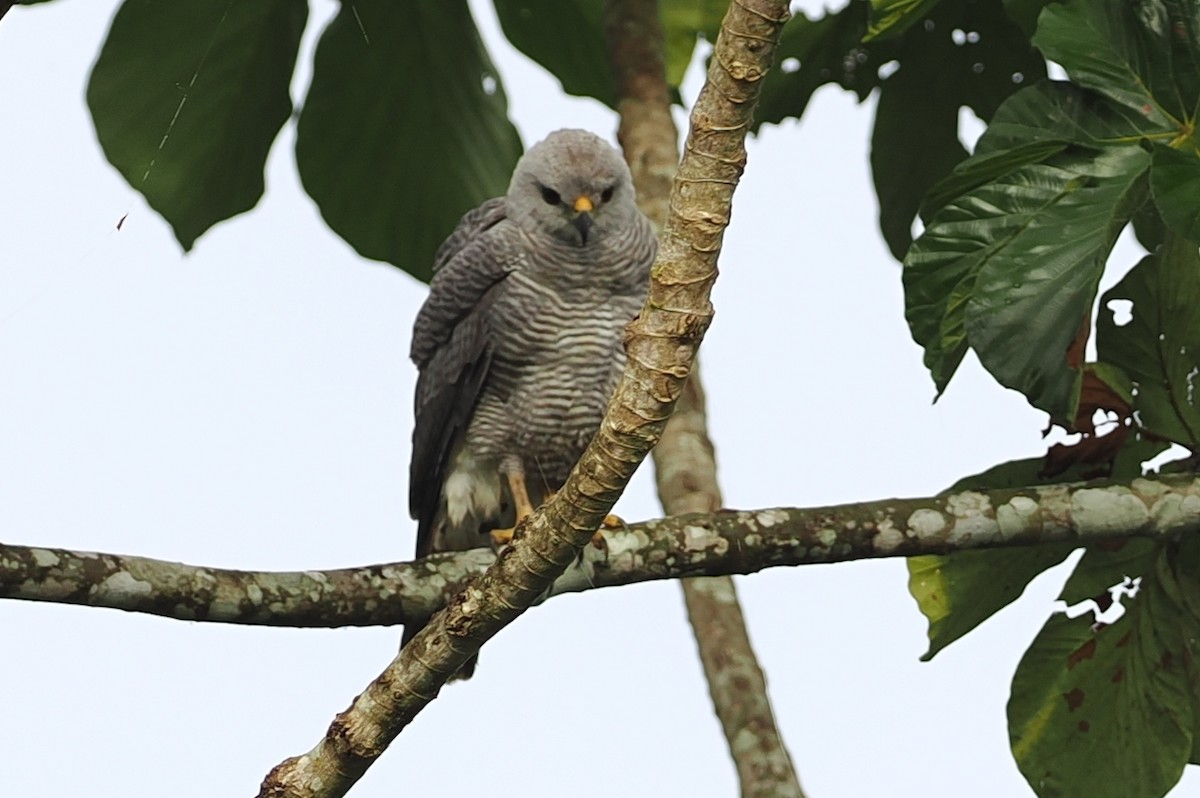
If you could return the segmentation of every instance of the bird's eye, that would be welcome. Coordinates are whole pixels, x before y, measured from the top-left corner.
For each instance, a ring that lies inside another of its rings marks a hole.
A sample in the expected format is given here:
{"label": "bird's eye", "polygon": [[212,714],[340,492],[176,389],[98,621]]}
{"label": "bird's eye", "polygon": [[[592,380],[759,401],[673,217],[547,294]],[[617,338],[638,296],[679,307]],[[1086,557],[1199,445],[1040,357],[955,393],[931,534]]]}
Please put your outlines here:
{"label": "bird's eye", "polygon": [[601,196],[601,200],[606,203],[612,199],[614,192],[616,186],[609,186],[603,190]]}
{"label": "bird's eye", "polygon": [[552,189],[545,186],[540,187],[542,197],[545,202],[550,205],[557,205],[561,203],[561,198],[560,194]]}

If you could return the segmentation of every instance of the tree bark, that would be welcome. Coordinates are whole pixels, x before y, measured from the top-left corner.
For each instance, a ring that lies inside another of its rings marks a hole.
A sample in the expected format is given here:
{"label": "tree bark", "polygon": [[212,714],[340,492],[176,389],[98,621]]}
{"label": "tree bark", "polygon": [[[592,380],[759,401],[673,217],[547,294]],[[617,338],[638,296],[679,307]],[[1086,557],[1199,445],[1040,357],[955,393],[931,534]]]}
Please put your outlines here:
{"label": "tree bark", "polygon": [[706,82],[693,110],[688,145],[672,188],[671,210],[664,229],[646,303],[626,335],[627,366],[599,430],[560,492],[519,527],[517,536],[486,572],[454,597],[332,724],[323,739],[308,753],[283,761],[264,779],[260,796],[343,796],[411,720],[435,697],[443,684],[489,639],[536,601],[583,550],[640,463],[658,439],[686,379],[712,314],[709,298],[717,273],[716,264],[733,194],[745,165],[744,143],[763,78],[771,63],[782,27],[789,15],[786,0],[735,0],[723,21]]}
{"label": "tree bark", "polygon": [[[803,793],[773,715],[763,673],[751,644],[732,578],[724,576],[683,580],[681,587],[714,707],[735,765],[743,798],[802,798]],[[661,226],[669,210],[670,187],[678,157],[676,128],[670,112],[670,96],[665,67],[665,40],[656,0],[605,0],[605,32],[620,121],[618,137],[632,172],[640,207],[656,226]],[[701,382],[695,366],[673,414],[653,452],[660,500],[666,515],[717,511],[722,504],[712,444],[708,436]]]}
{"label": "tree bark", "polygon": [[[560,575],[545,596],[663,579],[753,573],[766,568],[1066,542],[1081,545],[1136,536],[1164,540],[1200,531],[1200,476],[1147,479],[1101,486],[1074,484],[1012,490],[968,491],[937,497],[886,500],[824,508],[782,508],[681,515],[605,531],[606,551],[587,546],[581,564]],[[489,549],[437,554],[420,561],[327,571],[249,572],[191,566],[145,558],[0,544],[0,598],[104,607],[194,621],[300,627],[392,625],[434,613],[497,560]]]}
{"label": "tree bark", "polygon": [[[804,794],[775,719],[763,672],[753,649],[732,576],[688,578],[680,582],[716,714],[720,721],[737,770],[742,798],[803,798]],[[659,492],[666,514],[717,512],[723,503],[717,481],[714,449],[707,432],[704,393],[695,370],[654,453]]]}

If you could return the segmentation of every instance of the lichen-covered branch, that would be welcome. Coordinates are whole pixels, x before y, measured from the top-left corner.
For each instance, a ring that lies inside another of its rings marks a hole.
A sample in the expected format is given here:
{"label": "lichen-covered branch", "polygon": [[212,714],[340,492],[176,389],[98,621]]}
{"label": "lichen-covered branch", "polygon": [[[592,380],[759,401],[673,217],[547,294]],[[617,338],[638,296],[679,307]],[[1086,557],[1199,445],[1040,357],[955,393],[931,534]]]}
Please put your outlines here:
{"label": "lichen-covered branch", "polygon": [[[549,589],[548,596],[660,579],[753,573],[766,568],[1063,542],[1085,544],[1134,536],[1163,539],[1200,531],[1200,476],[1152,478],[1102,486],[1078,484],[1014,490],[968,491],[940,497],[890,500],[823,508],[783,508],[680,515],[605,531],[606,551],[587,546],[581,566],[568,569]],[[438,554],[421,561],[328,571],[259,573],[190,566],[142,558],[0,544],[0,598],[90,605],[200,621],[309,627],[390,625],[435,611],[496,560],[490,549]]]}
{"label": "lichen-covered branch", "polygon": [[[732,578],[724,576],[687,579],[680,583],[716,713],[738,773],[742,798],[802,798],[803,794],[774,717],[761,668],[753,650]],[[632,171],[640,207],[656,226],[661,226],[668,209],[670,183],[678,160],[677,133],[671,114],[665,66],[665,39],[656,0],[605,0],[605,23],[608,57],[613,74],[620,118],[618,136]],[[666,513],[713,512],[722,507],[712,444],[709,438],[697,362],[673,413],[653,453],[660,500]]]}
{"label": "lichen-covered branch", "polygon": [[266,776],[260,796],[343,796],[402,729],[435,697],[443,684],[490,638],[532,604],[582,551],[642,460],[656,442],[680,392],[712,314],[709,296],[717,274],[716,264],[732,198],[745,163],[744,143],[758,95],[788,13],[787,0],[735,0],[722,24],[708,76],[692,113],[692,127],[672,192],[669,212],[645,305],[626,336],[627,366],[598,432],[560,492],[520,527],[516,539],[481,577],[455,596],[333,723],[323,739],[308,753],[284,761]]}

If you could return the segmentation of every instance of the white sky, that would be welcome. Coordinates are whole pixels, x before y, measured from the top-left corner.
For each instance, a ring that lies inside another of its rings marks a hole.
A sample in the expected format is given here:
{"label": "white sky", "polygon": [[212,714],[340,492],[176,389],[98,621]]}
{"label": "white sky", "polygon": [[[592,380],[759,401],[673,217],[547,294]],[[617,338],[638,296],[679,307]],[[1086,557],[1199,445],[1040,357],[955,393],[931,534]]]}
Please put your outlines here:
{"label": "white sky", "polygon": [[[405,502],[414,370],[406,358],[411,322],[426,288],[394,268],[363,261],[327,230],[296,180],[289,125],[271,154],[267,195],[256,210],[214,229],[184,258],[164,224],[102,159],[82,97],[87,74],[117,2],[95,0],[12,9],[0,26],[0,535],[7,542],[137,554],[201,564],[281,570],[348,566],[410,558],[414,537]],[[880,242],[867,164],[870,112],[835,87],[819,92],[803,123],[769,129],[751,145],[715,295],[717,317],[703,350],[722,484],[730,507],[827,504],[936,492],[967,473],[1042,451],[1043,416],[968,361],[939,404],[904,323],[899,270]],[[198,624],[66,606],[0,602],[0,795],[118,795],[130,798],[251,795],[274,763],[311,748],[331,720],[394,655],[398,629],[284,630]],[[405,732],[351,794],[377,796],[736,795],[735,776],[715,721],[675,583],[660,583],[556,599],[528,614],[486,647],[476,679],[450,688]],[[925,665],[925,624],[906,592],[903,561],[773,570],[738,582],[783,732],[810,798],[886,795],[998,798],[1031,794],[1009,755],[1004,709],[1014,665],[1044,619],[1065,572],[1038,579],[1021,601]],[[502,42],[487,3],[475,3],[527,145],[559,126],[583,126],[611,136],[616,119],[595,102],[562,97],[555,81]],[[647,466],[617,508],[630,521],[658,515]],[[306,54],[336,4],[318,0],[304,42]],[[1193,768],[1173,795],[1196,795],[1200,781]],[[293,87],[301,99],[309,70],[302,64]]]}

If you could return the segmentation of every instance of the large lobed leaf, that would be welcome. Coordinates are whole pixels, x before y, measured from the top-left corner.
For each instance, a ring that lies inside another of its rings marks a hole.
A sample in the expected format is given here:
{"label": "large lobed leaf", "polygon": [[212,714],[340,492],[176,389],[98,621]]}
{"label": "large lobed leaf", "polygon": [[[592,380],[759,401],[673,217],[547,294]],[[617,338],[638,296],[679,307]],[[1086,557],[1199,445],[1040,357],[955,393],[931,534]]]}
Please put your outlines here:
{"label": "large lobed leaf", "polygon": [[1099,610],[1109,606],[1112,587],[1128,578],[1141,577],[1140,592],[1124,601],[1125,614],[1110,625],[1094,623],[1091,614],[1071,619],[1065,614],[1053,614],[1024,655],[1014,677],[1008,713],[1013,752],[1022,773],[1039,796],[1087,796],[1091,798],[1159,798],[1176,784],[1186,764],[1195,757],[1197,689],[1196,637],[1200,634],[1200,583],[1194,574],[1199,552],[1194,538],[1179,545],[1160,546],[1146,540],[1131,540],[1118,550],[1089,550],[1066,585],[1061,598],[1070,605],[1093,598]]}
{"label": "large lobed leaf", "polygon": [[1154,148],[1150,182],[1151,190],[1157,208],[1164,222],[1177,234],[1196,244],[1200,244],[1200,154],[1194,144],[1181,151],[1161,145]]}
{"label": "large lobed leaf", "polygon": [[88,82],[87,98],[99,140],[107,158],[171,225],[184,250],[191,249],[195,239],[215,223],[252,208],[263,194],[265,161],[271,144],[292,110],[288,88],[308,8],[305,0],[264,0],[252,3],[231,3],[218,0],[127,0],[118,10]]}
{"label": "large lobed leaf", "polygon": [[[1195,244],[1175,235],[1167,235],[1164,244],[1153,254],[1146,257],[1117,284],[1104,295],[1097,324],[1097,348],[1103,360],[1122,369],[1133,380],[1138,426],[1164,439],[1184,445],[1194,453],[1200,453],[1200,255]],[[1132,319],[1118,325],[1114,311],[1116,301],[1132,303]]]}
{"label": "large lobed leaf", "polygon": [[[880,90],[872,138],[871,164],[880,211],[880,228],[893,254],[900,260],[911,243],[911,228],[925,192],[968,154],[959,139],[959,108],[969,107],[984,121],[1024,82],[1034,82],[1045,75],[1044,59],[1032,49],[1026,34],[1011,20],[1000,0],[930,3],[906,0],[868,4],[865,0],[852,0],[845,8],[812,21],[800,13],[785,27],[778,56],[782,68],[767,75],[755,123],[774,122],[802,115],[814,90],[826,83],[836,83],[865,99],[874,89]],[[874,39],[867,31],[871,12],[879,32],[888,34]]]}
{"label": "large lobed leaf", "polygon": [[[908,559],[909,590],[928,623],[929,648],[921,659],[928,660],[1019,597],[1032,579],[1068,556],[1076,547],[1069,543],[1041,546],[960,552],[954,554],[921,556]],[[1005,463],[959,481],[948,492],[976,489],[1000,489],[1081,481],[1091,475],[1087,464],[1077,464],[1050,478],[1043,474],[1045,462],[1041,457]],[[1109,473],[1113,478],[1126,479],[1141,476],[1143,463],[1166,449],[1166,444],[1135,440],[1126,445],[1116,456]]]}
{"label": "large lobed leaf", "polygon": [[1149,156],[1137,146],[1108,149],[1093,159],[1089,153],[1064,152],[1043,163],[1025,165],[955,200],[937,214],[905,260],[904,279],[908,319],[915,339],[925,347],[925,360],[941,392],[970,344],[975,348],[983,365],[1004,385],[1023,392],[1033,404],[1059,418],[1072,419],[1080,372],[1068,367],[1066,353],[1092,303],[1107,253],[1142,196]]}
{"label": "large lobed leaf", "polygon": [[880,227],[893,255],[902,261],[912,241],[912,226],[926,193],[968,155],[959,138],[959,110],[969,107],[980,120],[990,120],[1002,102],[1026,82],[1033,83],[1045,76],[1044,59],[1032,48],[1025,33],[1010,19],[999,0],[942,3],[918,26],[912,28],[896,43],[899,68],[881,84],[871,144],[871,167],[880,209]]}
{"label": "large lobed leaf", "polygon": [[387,261],[420,279],[428,281],[435,251],[463,213],[486,199],[503,193],[521,149],[520,138],[507,116],[505,94],[476,29],[465,0],[360,0],[343,6],[320,39],[315,58],[313,79],[298,124],[296,155],[302,183],[331,227],[365,257]]}
{"label": "large lobed leaf", "polygon": [[[1197,2],[1076,1],[1046,7],[1034,43],[1063,66],[1077,84],[1046,83],[1017,92],[997,111],[975,154],[961,164],[926,197],[927,228],[905,258],[906,314],[940,394],[970,346],[1000,383],[1018,390],[1056,419],[1071,423],[1078,398],[1079,372],[1067,362],[1066,352],[1090,312],[1099,275],[1117,234],[1132,219],[1147,240],[1161,238],[1157,212],[1148,211],[1148,182],[1153,184],[1162,218],[1186,236],[1196,232],[1194,163],[1181,162],[1194,122],[1193,113],[1200,75],[1195,69]],[[1152,175],[1146,141],[1170,142],[1182,151],[1157,154]]]}
{"label": "large lobed leaf", "polygon": [[1186,120],[1195,118],[1200,91],[1200,61],[1196,54],[1200,50],[1195,5],[1191,0],[1077,0],[1069,4],[1048,6],[1041,16],[1035,42],[1048,58],[1061,64],[1076,84],[1095,91],[1144,116],[1150,125],[1178,127]]}

